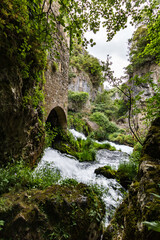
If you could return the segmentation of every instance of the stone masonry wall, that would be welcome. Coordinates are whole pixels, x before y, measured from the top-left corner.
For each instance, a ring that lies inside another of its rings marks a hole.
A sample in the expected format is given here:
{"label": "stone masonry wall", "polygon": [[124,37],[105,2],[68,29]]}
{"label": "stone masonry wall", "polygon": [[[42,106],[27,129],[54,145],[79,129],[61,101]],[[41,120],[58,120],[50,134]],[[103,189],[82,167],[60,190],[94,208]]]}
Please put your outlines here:
{"label": "stone masonry wall", "polygon": [[[69,58],[68,43],[68,39],[64,32],[63,33],[63,28],[59,25],[57,25],[57,32],[54,37],[54,45],[52,49],[48,54],[48,59],[47,70],[45,74],[46,83],[45,84],[45,110],[46,112],[45,118],[46,120],[50,113],[55,107],[60,107],[67,117],[68,97],[68,78]],[[58,12],[58,5],[55,5],[55,12]]]}

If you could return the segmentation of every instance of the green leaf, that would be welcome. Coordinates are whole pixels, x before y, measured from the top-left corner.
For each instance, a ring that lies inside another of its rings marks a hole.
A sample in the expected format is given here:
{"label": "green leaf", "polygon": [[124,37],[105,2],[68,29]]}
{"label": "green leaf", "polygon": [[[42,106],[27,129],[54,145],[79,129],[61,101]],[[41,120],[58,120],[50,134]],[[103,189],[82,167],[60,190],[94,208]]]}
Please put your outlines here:
{"label": "green leaf", "polygon": [[151,222],[146,221],[142,222],[142,223],[147,226],[149,230],[154,230],[152,231],[160,232],[160,221],[153,221]]}
{"label": "green leaf", "polygon": [[152,193],[152,195],[160,199],[160,195],[159,195]]}

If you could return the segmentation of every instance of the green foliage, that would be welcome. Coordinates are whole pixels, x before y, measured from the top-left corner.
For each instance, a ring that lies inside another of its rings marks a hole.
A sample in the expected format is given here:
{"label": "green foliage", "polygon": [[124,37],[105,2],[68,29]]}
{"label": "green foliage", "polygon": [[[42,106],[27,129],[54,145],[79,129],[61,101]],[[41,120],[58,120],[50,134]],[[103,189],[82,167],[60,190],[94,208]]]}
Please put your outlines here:
{"label": "green foliage", "polygon": [[29,105],[33,106],[33,108],[37,109],[39,105],[40,106],[41,106],[41,109],[43,111],[44,111],[42,106],[40,105],[42,105],[43,102],[44,104],[44,95],[43,91],[39,85],[38,83],[36,87],[35,85],[34,91],[34,93],[32,89],[32,93],[28,92],[23,98],[23,107],[25,108]]}
{"label": "green foliage", "polygon": [[36,78],[41,76],[43,70],[46,64],[46,56],[45,49],[46,45],[43,44],[44,39],[51,38],[45,34],[44,36],[43,30],[45,29],[47,22],[46,18],[42,14],[41,19],[36,16],[41,15],[41,1],[35,0],[34,3],[30,1],[24,0],[21,1],[17,0],[10,1],[2,0],[0,4],[1,14],[0,23],[1,35],[0,33],[1,45],[1,49],[2,57],[4,54],[4,64],[10,64],[19,67],[21,76],[24,79],[26,79],[26,83]]}
{"label": "green foliage", "polygon": [[130,161],[137,165],[137,170],[139,165],[141,153],[142,149],[142,145],[140,143],[136,143],[134,147],[133,153],[129,156]]}
{"label": "green foliage", "polygon": [[0,194],[1,194],[14,190],[16,191],[20,189],[25,189],[38,188],[42,189],[52,185],[52,184],[57,182],[60,178],[60,172],[46,164],[43,168],[39,169],[37,169],[34,173],[34,170],[31,170],[22,160],[18,162],[9,163],[5,168],[0,168]]}
{"label": "green foliage", "polygon": [[158,63],[160,63],[160,48],[159,44],[160,40],[160,14],[159,16],[160,11],[158,11],[156,15],[154,16],[155,17],[151,16],[150,21],[147,28],[147,35],[148,45],[147,43],[144,50],[141,54],[140,57],[152,56],[152,60],[153,59]]}
{"label": "green foliage", "polygon": [[105,114],[110,120],[115,120],[116,116],[116,113],[117,109],[114,103],[114,102],[111,97],[111,92],[107,91],[103,91],[103,92],[98,94],[96,97],[96,98],[93,104],[92,111],[93,112],[101,112]]}
{"label": "green foliage", "polygon": [[52,145],[56,137],[59,133],[59,128],[57,127],[51,128],[51,123],[49,122],[47,122],[45,126],[45,145],[46,149],[48,147],[52,147]]}
{"label": "green foliage", "polygon": [[69,233],[68,233],[64,227],[60,226],[56,226],[54,230],[54,232],[49,235],[49,240],[53,240],[56,239],[58,240],[65,239],[63,240],[68,239],[71,237]]}
{"label": "green foliage", "polygon": [[112,178],[117,180],[124,188],[128,189],[128,187],[132,182],[136,176],[137,174],[137,165],[132,162],[123,162],[118,166],[118,170],[112,169],[112,167],[111,166],[107,166],[101,167],[95,170],[95,173],[98,174],[102,175],[107,178],[110,179]]}
{"label": "green foliage", "polygon": [[[151,62],[153,58],[151,55],[146,57],[140,57],[141,53],[143,52],[145,48],[148,43],[147,36],[147,29],[146,25],[143,25],[139,27],[135,32],[132,39],[130,39],[130,45],[131,43],[129,55],[130,57],[130,61],[132,65],[132,72],[134,68],[135,69],[136,69],[142,66],[148,62]],[[129,70],[128,73],[132,74],[130,67],[128,67],[127,70]]]}
{"label": "green foliage", "polygon": [[124,133],[125,131],[123,130],[120,131],[124,132],[122,133],[119,131],[109,135],[108,139],[111,141],[116,142],[120,144],[124,144],[128,145],[133,146],[134,142],[134,140],[132,136]]}
{"label": "green foliage", "polygon": [[150,222],[148,221],[144,221],[143,224],[147,226],[149,230],[154,230],[152,231],[160,232],[160,221],[154,221]]}
{"label": "green foliage", "polygon": [[85,161],[95,161],[96,157],[96,150],[101,149],[105,149],[114,150],[116,149],[108,144],[109,143],[103,144],[97,143],[90,138],[88,138],[85,140],[80,138],[76,139],[73,136],[69,131],[67,134],[63,134],[61,141],[62,142],[55,143],[54,147],[60,151],[71,155],[75,157],[80,161],[82,162]]}
{"label": "green foliage", "polygon": [[111,145],[107,143],[105,144],[101,144],[97,143],[90,138],[85,139],[87,140],[77,139],[77,140],[79,144],[79,152],[77,152],[75,156],[81,161],[94,161],[96,158],[96,151],[100,149],[108,149],[112,151],[113,150],[115,150],[115,148],[110,146]]}
{"label": "green foliage", "polygon": [[122,175],[122,178],[127,178],[129,182],[130,183],[131,183],[137,174],[138,171],[137,164],[135,164],[135,163],[130,161],[128,162],[124,162],[119,164],[117,172],[120,179]]}
{"label": "green foliage", "polygon": [[[157,84],[152,84],[152,89],[154,93],[154,95],[149,98],[146,99],[146,108],[144,108],[145,118],[146,122],[149,122],[150,123],[159,116],[160,116],[160,107],[159,109],[160,103],[160,86]],[[160,80],[159,78],[159,82],[160,84]]]}
{"label": "green foliage", "polygon": [[93,104],[93,108],[92,111],[95,112],[102,112],[112,121],[116,121],[118,117],[119,118],[124,116],[128,110],[128,107],[125,101],[121,99],[117,99],[113,100],[114,97],[117,92],[120,97],[121,95],[121,94],[118,90],[114,89],[113,89],[109,91],[106,91],[106,90],[101,93],[98,94]]}
{"label": "green foliage", "polygon": [[[156,7],[155,1],[150,0],[145,4],[145,0],[137,0],[133,2],[129,0],[123,1],[123,5],[121,0],[113,1],[107,1],[103,0],[99,1],[81,0],[83,1],[71,0],[67,1],[63,0],[59,1],[60,5],[60,14],[57,20],[64,26],[64,30],[69,33],[71,38],[70,45],[72,47],[74,39],[77,39],[78,43],[82,42],[83,33],[89,30],[95,33],[99,30],[101,21],[104,28],[106,28],[107,36],[107,40],[111,40],[117,31],[127,26],[127,20],[128,16],[132,16],[133,21],[137,21],[145,15],[149,15],[152,10]],[[88,43],[90,43],[92,47],[95,44],[91,38],[88,42],[85,38],[82,44],[86,45]]]}
{"label": "green foliage", "polygon": [[[147,226],[148,230],[157,231],[155,232],[160,232],[160,221],[143,221],[145,222],[141,222],[146,226]],[[153,196],[159,199],[160,199],[160,195],[152,193]]]}
{"label": "green foliage", "polygon": [[107,139],[109,134],[110,134],[114,132],[118,131],[118,128],[115,123],[109,121],[109,120],[105,114],[101,112],[95,112],[90,116],[90,120],[95,122],[101,127],[91,136],[95,136],[94,137],[99,139],[100,140]]}
{"label": "green foliage", "polygon": [[72,178],[73,179],[67,178],[62,180],[61,179],[60,184],[63,186],[77,186],[79,184],[78,181]]}
{"label": "green foliage", "polygon": [[78,92],[68,91],[68,101],[72,103],[74,109],[76,110],[76,109],[78,110],[82,108],[87,101],[89,97],[89,94],[86,92]]}
{"label": "green foliage", "polygon": [[160,18],[159,11],[156,12],[158,13],[154,15],[154,14],[149,17],[149,20],[145,25],[141,25],[135,32],[132,39],[130,39],[130,54],[129,52],[130,60],[131,64],[127,67],[127,71],[131,77],[134,69],[135,70],[139,68],[145,64],[154,62],[159,63],[160,61],[160,49],[159,45],[160,37]]}
{"label": "green foliage", "polygon": [[4,225],[4,221],[2,220],[0,220],[0,232],[2,230]]}
{"label": "green foliage", "polygon": [[74,113],[70,111],[68,112],[67,121],[68,127],[69,129],[73,128],[78,131],[84,133],[86,135],[88,135],[89,131],[88,127],[85,120],[83,118],[83,114],[79,113]]}
{"label": "green foliage", "polygon": [[[33,107],[37,112],[37,118],[32,122],[37,123],[37,132],[39,128],[39,134],[37,137],[37,142],[43,138],[43,118],[44,110],[43,106],[44,100],[43,88],[44,80],[44,73],[46,65],[46,49],[48,49],[50,44],[51,36],[46,29],[48,24],[46,16],[42,14],[41,5],[42,1],[36,0],[32,1],[24,0],[2,0],[0,3],[0,52],[1,72],[5,71],[7,77],[3,78],[3,86],[9,85],[10,89],[14,86],[17,90],[17,102],[24,117],[30,114]],[[17,104],[14,101],[13,104]]]}
{"label": "green foliage", "polygon": [[[101,62],[95,57],[94,57],[87,52],[86,50],[82,50],[80,47],[75,44],[74,45],[71,57],[70,58],[70,66],[72,70],[72,67],[76,67],[77,70],[86,72],[89,76],[92,83],[94,87],[97,87],[105,80],[103,72],[104,72],[103,62]],[[70,76],[71,77],[72,77],[71,73]],[[74,78],[74,75],[73,76]]]}
{"label": "green foliage", "polygon": [[61,178],[59,170],[55,168],[48,163],[46,163],[40,168],[38,168],[32,172],[33,178],[33,182],[31,186],[33,188],[44,189],[58,182]]}

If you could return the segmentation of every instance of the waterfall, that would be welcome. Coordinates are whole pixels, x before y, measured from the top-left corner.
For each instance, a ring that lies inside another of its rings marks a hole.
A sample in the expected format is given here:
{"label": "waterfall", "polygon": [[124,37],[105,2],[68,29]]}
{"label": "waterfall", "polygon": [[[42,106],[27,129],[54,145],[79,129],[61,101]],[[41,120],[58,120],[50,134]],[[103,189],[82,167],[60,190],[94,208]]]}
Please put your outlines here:
{"label": "waterfall", "polygon": [[[61,153],[56,150],[49,148],[45,149],[44,155],[41,161],[37,167],[40,168],[47,164],[58,169],[60,172],[63,179],[69,178],[73,178],[80,182],[87,184],[96,184],[104,190],[103,199],[105,203],[106,207],[106,225],[108,225],[110,219],[113,211],[119,205],[123,198],[122,187],[115,179],[108,179],[100,175],[96,176],[94,172],[96,168],[102,167],[106,165],[109,165],[116,169],[117,169],[120,162],[128,161],[130,156],[126,153],[130,153],[132,149],[126,146],[114,144],[114,146],[122,150],[120,151],[111,151],[105,149],[97,151],[96,157],[96,161],[91,163],[87,162],[80,162],[71,156]],[[81,137],[81,138],[85,139],[85,136],[81,133],[79,133],[73,129],[69,131],[71,131],[75,138]],[[126,152],[121,152],[124,150]]]}

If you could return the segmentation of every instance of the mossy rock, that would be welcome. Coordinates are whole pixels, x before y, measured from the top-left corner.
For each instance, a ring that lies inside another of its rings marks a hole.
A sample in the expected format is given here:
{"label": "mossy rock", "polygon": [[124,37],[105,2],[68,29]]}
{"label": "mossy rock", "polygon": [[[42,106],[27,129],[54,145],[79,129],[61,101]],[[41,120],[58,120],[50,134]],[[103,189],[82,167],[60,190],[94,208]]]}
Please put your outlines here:
{"label": "mossy rock", "polygon": [[160,117],[156,119],[155,119],[149,131],[145,140],[144,145],[142,152],[142,156],[146,154],[154,159],[154,161],[158,161],[160,157]]}
{"label": "mossy rock", "polygon": [[95,173],[98,175],[102,175],[107,178],[110,179],[116,179],[125,189],[129,189],[128,188],[132,181],[131,181],[129,176],[126,172],[119,170],[115,170],[113,169],[109,166],[103,166],[105,167],[101,167],[95,170]]}
{"label": "mossy rock", "polygon": [[103,202],[93,189],[83,184],[71,185],[55,185],[43,190],[33,190],[22,192],[5,194],[0,199],[0,219],[4,221],[4,226],[0,232],[1,239],[24,240],[29,240],[34,239],[38,240],[51,239],[57,240],[61,239],[78,240],[99,240],[102,233],[102,220],[103,220],[105,211]]}
{"label": "mossy rock", "polygon": [[116,211],[116,212],[110,224],[107,228],[104,235],[104,240],[119,240],[117,239],[126,240],[155,240],[160,239],[160,232],[157,232],[152,229],[148,229],[146,225],[142,223],[146,221],[149,222],[160,221],[160,199],[156,196],[160,194],[160,131],[160,118],[157,118],[152,124],[145,141],[144,144],[140,161],[141,163],[139,169],[138,177],[138,181],[132,183],[129,189],[127,197],[125,199]]}
{"label": "mossy rock", "polygon": [[95,173],[98,175],[102,175],[107,178],[109,179],[113,179],[111,178],[115,179],[116,177],[116,171],[114,170],[109,166],[103,166],[105,167],[101,167],[95,170]]}

